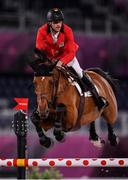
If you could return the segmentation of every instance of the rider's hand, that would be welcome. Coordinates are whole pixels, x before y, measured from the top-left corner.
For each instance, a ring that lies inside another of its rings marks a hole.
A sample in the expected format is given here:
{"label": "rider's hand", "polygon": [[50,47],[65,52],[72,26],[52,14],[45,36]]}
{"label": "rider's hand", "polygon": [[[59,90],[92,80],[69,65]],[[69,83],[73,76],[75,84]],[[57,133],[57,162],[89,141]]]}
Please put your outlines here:
{"label": "rider's hand", "polygon": [[59,60],[56,65],[57,67],[61,67],[65,64],[63,62]]}

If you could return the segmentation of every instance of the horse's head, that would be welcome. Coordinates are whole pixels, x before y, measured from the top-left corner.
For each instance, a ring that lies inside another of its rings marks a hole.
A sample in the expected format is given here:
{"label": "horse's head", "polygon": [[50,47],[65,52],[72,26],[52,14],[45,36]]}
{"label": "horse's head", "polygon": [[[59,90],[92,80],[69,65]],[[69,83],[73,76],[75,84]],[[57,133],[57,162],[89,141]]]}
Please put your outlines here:
{"label": "horse's head", "polygon": [[52,84],[52,80],[51,76],[47,76],[49,77],[35,77],[34,79],[35,91],[37,95],[37,98],[38,110],[40,114],[41,118],[46,119],[48,117],[49,113],[51,100],[52,88],[51,89]]}
{"label": "horse's head", "polygon": [[62,97],[63,98],[66,98],[62,95],[67,92],[66,91],[69,86],[69,82],[68,81],[63,75],[60,70],[56,66],[53,70],[51,75],[47,76],[39,77],[35,77],[34,80],[35,87],[35,91],[37,95],[37,99],[38,109],[39,112],[41,117],[45,119],[48,117],[49,113],[53,113],[55,112],[56,104],[59,98],[60,101]]}

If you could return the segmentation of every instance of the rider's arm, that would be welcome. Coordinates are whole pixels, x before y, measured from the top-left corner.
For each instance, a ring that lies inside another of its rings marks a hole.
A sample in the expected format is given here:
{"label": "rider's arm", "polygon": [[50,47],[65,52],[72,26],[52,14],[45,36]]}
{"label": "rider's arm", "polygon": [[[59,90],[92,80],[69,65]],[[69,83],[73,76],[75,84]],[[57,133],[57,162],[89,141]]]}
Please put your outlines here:
{"label": "rider's arm", "polygon": [[69,27],[66,31],[66,37],[65,48],[65,52],[63,56],[62,54],[61,60],[64,64],[68,64],[72,59],[73,61],[74,56],[75,57],[77,49],[78,51],[78,46],[75,42],[74,40],[74,36],[72,31]]}

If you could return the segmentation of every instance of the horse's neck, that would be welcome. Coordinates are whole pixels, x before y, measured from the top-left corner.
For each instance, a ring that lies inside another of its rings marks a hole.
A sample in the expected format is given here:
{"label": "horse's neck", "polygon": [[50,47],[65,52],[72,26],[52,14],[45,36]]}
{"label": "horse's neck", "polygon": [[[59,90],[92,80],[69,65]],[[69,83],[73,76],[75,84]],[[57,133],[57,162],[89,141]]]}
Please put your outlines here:
{"label": "horse's neck", "polygon": [[60,81],[67,82],[68,81],[68,77],[66,75],[66,71],[62,69],[58,68],[54,68],[56,69],[53,71],[53,76],[57,79],[62,80]]}
{"label": "horse's neck", "polygon": [[58,69],[55,69],[53,73],[54,79],[56,79],[56,83],[57,87],[55,88],[58,88],[57,92],[60,92],[58,93],[65,91],[63,90],[67,90],[67,88],[70,82],[68,81],[68,77],[66,75],[65,69],[64,71],[60,69],[56,68]]}

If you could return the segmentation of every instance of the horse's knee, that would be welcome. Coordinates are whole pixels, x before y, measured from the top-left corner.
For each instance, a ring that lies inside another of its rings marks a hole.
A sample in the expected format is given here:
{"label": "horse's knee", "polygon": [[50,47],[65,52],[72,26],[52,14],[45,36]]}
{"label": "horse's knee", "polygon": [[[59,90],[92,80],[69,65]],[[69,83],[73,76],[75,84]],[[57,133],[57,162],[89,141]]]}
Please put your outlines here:
{"label": "horse's knee", "polygon": [[36,125],[37,124],[40,122],[40,118],[39,113],[37,110],[34,110],[31,116],[31,119],[32,123]]}

